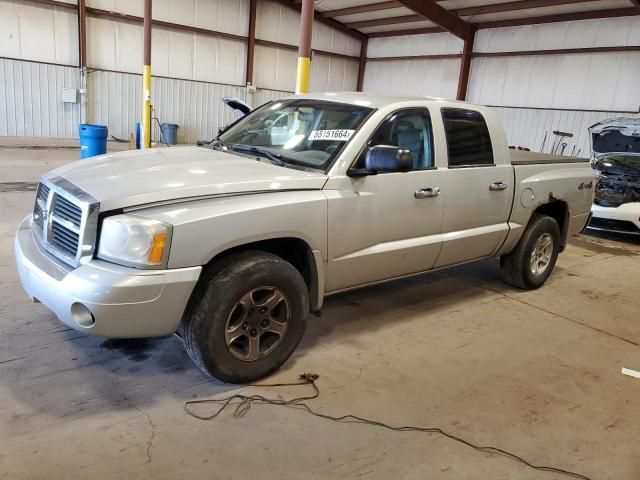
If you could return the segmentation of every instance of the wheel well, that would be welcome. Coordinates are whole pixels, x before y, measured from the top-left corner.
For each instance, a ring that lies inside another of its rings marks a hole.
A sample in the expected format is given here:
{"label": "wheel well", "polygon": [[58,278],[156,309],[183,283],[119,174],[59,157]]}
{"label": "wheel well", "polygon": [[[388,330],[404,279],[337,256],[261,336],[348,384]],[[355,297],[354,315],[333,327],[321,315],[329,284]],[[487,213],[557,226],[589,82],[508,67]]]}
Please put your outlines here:
{"label": "wheel well", "polygon": [[318,305],[318,274],[312,251],[309,245],[303,240],[293,237],[285,237],[258,241],[236,246],[222,252],[215,256],[209,263],[210,264],[230,255],[239,252],[253,250],[258,250],[268,252],[278,256],[290,263],[300,272],[308,288],[310,304],[313,312],[317,309],[313,306]]}
{"label": "wheel well", "polygon": [[561,236],[561,240],[560,251],[564,250],[566,243],[567,234],[569,223],[569,213],[568,204],[561,200],[554,200],[550,202],[539,206],[533,213],[536,214],[545,215],[555,219],[560,228]]}

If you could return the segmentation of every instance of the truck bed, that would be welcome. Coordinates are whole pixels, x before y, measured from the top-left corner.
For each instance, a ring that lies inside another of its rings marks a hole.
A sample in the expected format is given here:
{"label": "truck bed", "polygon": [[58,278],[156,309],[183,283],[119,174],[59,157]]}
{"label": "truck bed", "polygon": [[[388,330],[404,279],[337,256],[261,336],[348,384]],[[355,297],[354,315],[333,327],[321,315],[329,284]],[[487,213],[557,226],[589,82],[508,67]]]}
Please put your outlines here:
{"label": "truck bed", "polygon": [[535,152],[521,150],[509,149],[510,155],[510,160],[512,165],[523,165],[546,164],[571,163],[588,163],[589,159],[587,158],[557,155]]}

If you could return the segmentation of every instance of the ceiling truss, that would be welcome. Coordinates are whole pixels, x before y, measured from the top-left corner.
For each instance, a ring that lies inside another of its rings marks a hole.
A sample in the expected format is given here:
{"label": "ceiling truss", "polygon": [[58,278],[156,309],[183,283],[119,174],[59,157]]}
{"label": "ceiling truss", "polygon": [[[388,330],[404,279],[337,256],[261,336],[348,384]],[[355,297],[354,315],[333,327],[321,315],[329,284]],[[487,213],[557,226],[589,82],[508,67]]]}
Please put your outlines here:
{"label": "ceiling truss", "polygon": [[[593,2],[595,0],[516,0],[503,3],[496,3],[448,10],[437,4],[443,0],[392,0],[325,11],[316,13],[316,18],[320,21],[332,20],[352,32],[357,32],[368,38],[443,32],[447,31],[463,39],[467,39],[473,29],[495,28],[567,21],[640,15],[640,0],[628,0],[629,7],[594,10],[582,10],[572,13],[564,13],[548,14],[548,8]],[[539,14],[516,19],[475,22],[472,21],[474,16],[495,14],[524,10],[536,10],[541,9]],[[354,21],[341,21],[339,17],[377,12],[377,17],[381,12],[402,7],[411,10],[413,14],[393,15],[385,17]],[[411,23],[430,21],[434,26],[418,28],[407,28]],[[389,26],[389,30],[370,32],[360,32],[361,28]],[[300,0],[277,0],[295,6]],[[403,25],[403,28],[393,28],[397,25]]]}

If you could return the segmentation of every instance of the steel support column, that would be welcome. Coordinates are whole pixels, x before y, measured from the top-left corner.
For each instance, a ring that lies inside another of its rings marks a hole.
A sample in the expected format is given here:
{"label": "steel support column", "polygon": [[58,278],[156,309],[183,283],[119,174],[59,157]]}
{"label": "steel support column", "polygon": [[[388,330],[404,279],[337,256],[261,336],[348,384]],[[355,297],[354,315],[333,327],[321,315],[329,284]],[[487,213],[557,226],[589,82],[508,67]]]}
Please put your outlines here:
{"label": "steel support column", "polygon": [[460,71],[458,85],[457,96],[457,100],[466,100],[469,79],[471,63],[474,45],[475,29],[471,28],[468,36],[465,40],[461,60]]}
{"label": "steel support column", "polygon": [[314,10],[314,0],[302,0],[300,24],[298,39],[298,56],[296,78],[296,94],[308,93],[309,89],[309,84],[311,57],[311,50]]}
{"label": "steel support column", "polygon": [[363,91],[364,73],[365,75],[366,62],[368,43],[368,38],[364,38],[361,42],[361,48],[360,53],[358,74],[357,81],[357,86],[356,90],[360,92]]}
{"label": "steel support column", "polygon": [[257,0],[250,0],[249,9],[249,23],[248,28],[247,51],[246,78],[245,84],[248,86],[253,84],[253,72],[254,58],[255,42],[256,16]]}
{"label": "steel support column", "polygon": [[85,0],[78,0],[77,6],[78,28],[79,61],[80,87],[79,91],[80,95],[80,123],[88,123],[87,116],[87,55],[86,50],[87,46],[86,21],[86,15]]}
{"label": "steel support column", "polygon": [[143,68],[143,89],[142,124],[143,134],[142,143],[142,148],[151,148],[151,46],[152,24],[152,0],[144,0],[144,48],[143,59],[144,63]]}

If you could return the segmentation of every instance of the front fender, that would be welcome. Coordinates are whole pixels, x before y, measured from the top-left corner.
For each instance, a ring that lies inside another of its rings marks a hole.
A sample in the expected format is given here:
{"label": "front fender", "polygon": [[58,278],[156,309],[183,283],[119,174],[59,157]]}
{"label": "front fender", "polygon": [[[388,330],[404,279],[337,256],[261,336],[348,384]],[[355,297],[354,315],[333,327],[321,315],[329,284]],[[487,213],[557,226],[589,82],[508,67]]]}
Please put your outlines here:
{"label": "front fender", "polygon": [[136,211],[138,215],[163,221],[173,225],[172,241],[168,264],[168,268],[180,268],[205,265],[218,254],[231,248],[254,242],[278,238],[297,238],[307,243],[312,250],[320,252],[322,259],[326,262],[327,248],[327,199],[321,190],[304,190],[242,195],[214,198],[153,207]]}

